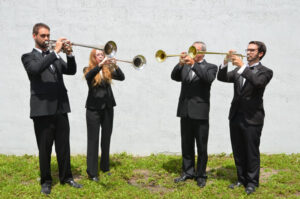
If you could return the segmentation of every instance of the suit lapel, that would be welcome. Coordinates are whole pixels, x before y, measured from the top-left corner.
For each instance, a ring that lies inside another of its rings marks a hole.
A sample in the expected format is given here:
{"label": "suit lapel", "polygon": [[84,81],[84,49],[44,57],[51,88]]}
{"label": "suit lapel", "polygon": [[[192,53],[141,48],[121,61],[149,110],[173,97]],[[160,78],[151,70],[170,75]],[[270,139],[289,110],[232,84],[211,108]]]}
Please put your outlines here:
{"label": "suit lapel", "polygon": [[239,75],[238,79],[238,83],[239,89],[241,92],[244,86],[243,84],[244,82],[243,83],[244,79],[242,76],[242,75]]}
{"label": "suit lapel", "polygon": [[[240,86],[240,91],[241,93],[245,91],[246,89],[247,91],[247,87],[248,89],[250,84],[249,81],[245,80],[245,82],[241,88]],[[252,73],[257,73],[262,65],[260,64],[256,66],[253,66],[255,67],[250,69]]]}
{"label": "suit lapel", "polygon": [[242,91],[242,83],[243,79],[242,74],[241,76],[238,72],[237,74],[238,68],[236,68],[235,71],[235,83],[234,81],[235,87],[237,89],[235,89],[238,94],[240,95]]}
{"label": "suit lapel", "polygon": [[55,73],[59,72],[58,71],[58,67],[56,61],[51,65],[53,66],[55,71],[54,72],[51,68],[51,72],[52,71]]}
{"label": "suit lapel", "polygon": [[34,54],[34,55],[37,59],[42,60],[43,56],[42,58],[42,54],[35,49],[32,50],[32,54]]}
{"label": "suit lapel", "polygon": [[[206,63],[207,63],[204,59],[203,62],[199,63],[201,64],[197,63],[198,64],[200,68],[205,68],[206,67]],[[191,82],[195,80],[198,76],[194,73],[193,77],[191,81]]]}
{"label": "suit lapel", "polygon": [[185,65],[184,64],[183,73],[183,80],[186,82],[190,82],[189,77],[189,70],[190,70],[189,66]]}
{"label": "suit lapel", "polygon": [[[37,59],[42,60],[43,58],[42,54],[35,49],[33,49],[32,52]],[[56,71],[54,71],[51,67],[50,65],[47,69],[48,70],[53,74],[55,74],[57,70],[57,68],[55,63],[55,61],[53,65],[52,65]]]}

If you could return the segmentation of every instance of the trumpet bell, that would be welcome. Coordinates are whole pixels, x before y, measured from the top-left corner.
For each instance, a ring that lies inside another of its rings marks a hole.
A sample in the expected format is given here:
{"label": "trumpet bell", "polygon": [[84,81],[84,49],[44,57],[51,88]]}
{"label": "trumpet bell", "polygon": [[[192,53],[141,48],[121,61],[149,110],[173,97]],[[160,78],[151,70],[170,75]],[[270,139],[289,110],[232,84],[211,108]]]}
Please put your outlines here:
{"label": "trumpet bell", "polygon": [[104,52],[107,56],[111,58],[114,57],[115,57],[115,55],[117,51],[117,46],[115,42],[113,41],[108,41],[105,45],[103,51],[104,49]]}
{"label": "trumpet bell", "polygon": [[133,65],[135,69],[139,70],[143,69],[143,68],[146,63],[146,58],[142,55],[138,55],[134,57],[133,60]]}
{"label": "trumpet bell", "polygon": [[162,62],[165,61],[165,60],[167,57],[166,53],[162,50],[158,50],[155,55],[155,57],[158,62]]}
{"label": "trumpet bell", "polygon": [[197,54],[197,49],[193,46],[191,46],[188,51],[188,55],[192,58],[196,58],[195,57]]}

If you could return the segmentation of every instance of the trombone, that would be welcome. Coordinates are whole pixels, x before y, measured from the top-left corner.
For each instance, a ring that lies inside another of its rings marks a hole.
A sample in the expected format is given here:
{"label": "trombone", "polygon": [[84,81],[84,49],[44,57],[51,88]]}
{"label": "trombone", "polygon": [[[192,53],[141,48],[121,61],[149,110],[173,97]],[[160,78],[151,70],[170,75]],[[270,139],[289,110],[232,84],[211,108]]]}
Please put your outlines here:
{"label": "trombone", "polygon": [[[188,55],[192,58],[196,58],[194,57],[198,54],[211,54],[224,55],[228,55],[228,53],[214,52],[201,51],[197,51],[197,49],[193,46],[191,46],[188,51]],[[240,54],[234,53],[231,55],[236,55],[242,58],[243,60],[243,58],[248,56]]]}
{"label": "trombone", "polygon": [[[110,57],[111,58],[115,57],[115,55],[117,51],[117,46],[115,42],[113,41],[109,41],[104,45],[100,46],[96,46],[83,44],[71,42],[71,45],[94,49],[101,50],[103,50],[106,56]],[[142,55],[138,55],[134,57],[132,61],[123,60],[119,59],[116,59],[116,61],[124,62],[127,63],[131,63],[134,68],[137,69],[143,69],[143,65],[146,64],[146,58]],[[50,40],[45,42],[48,47],[49,50],[53,50],[55,48],[56,40]]]}

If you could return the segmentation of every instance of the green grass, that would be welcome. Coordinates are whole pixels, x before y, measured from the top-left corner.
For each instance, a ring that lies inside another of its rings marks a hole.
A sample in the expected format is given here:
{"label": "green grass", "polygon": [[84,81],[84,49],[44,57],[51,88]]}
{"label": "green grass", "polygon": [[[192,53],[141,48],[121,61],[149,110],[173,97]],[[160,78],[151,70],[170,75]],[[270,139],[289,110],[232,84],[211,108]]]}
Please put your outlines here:
{"label": "green grass", "polygon": [[176,198],[268,198],[300,198],[300,154],[295,154],[287,155],[283,154],[269,155],[261,154],[261,171],[260,186],[254,194],[246,196],[243,188],[238,188],[234,190],[228,189],[227,186],[236,180],[236,171],[233,160],[232,155],[221,154],[209,156],[207,172],[208,172],[208,179],[206,187],[201,189],[197,186],[195,181],[191,180],[177,184],[173,183],[173,179],[181,174],[181,156],[159,155],[152,155],[145,157],[137,157],[124,153],[119,154],[115,154],[111,156],[111,177],[100,172],[100,182],[96,183],[87,179],[86,170],[86,156],[72,156],[71,161],[73,175],[76,181],[84,185],[83,189],[76,189],[66,185],[61,185],[58,180],[58,170],[56,158],[52,157],[51,167],[53,180],[53,184],[52,191],[49,197],[40,194],[39,171],[38,157],[29,155],[19,156],[14,156],[0,155],[0,198],[90,198]]}

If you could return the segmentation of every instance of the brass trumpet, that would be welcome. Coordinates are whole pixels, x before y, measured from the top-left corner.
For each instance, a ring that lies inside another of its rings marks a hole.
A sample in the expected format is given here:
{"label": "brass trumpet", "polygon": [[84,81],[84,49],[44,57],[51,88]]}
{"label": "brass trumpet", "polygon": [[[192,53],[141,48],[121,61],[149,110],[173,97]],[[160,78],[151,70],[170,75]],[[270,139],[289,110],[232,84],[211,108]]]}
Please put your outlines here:
{"label": "brass trumpet", "polygon": [[[188,51],[188,55],[192,58],[193,58],[198,54],[213,54],[224,55],[228,55],[228,53],[214,52],[201,51],[197,51],[197,49],[193,46],[191,46]],[[235,53],[232,54],[235,55],[236,55],[242,58],[243,60],[243,58],[248,56],[244,55]]]}
{"label": "brass trumpet", "polygon": [[[113,41],[109,41],[104,45],[96,46],[88,45],[77,43],[71,42],[72,47],[73,46],[77,46],[89,48],[101,50],[103,50],[105,54],[109,57],[114,57],[117,51],[117,46],[115,42]],[[56,40],[50,40],[45,42],[49,50],[53,50],[55,48]]]}
{"label": "brass trumpet", "polygon": [[164,52],[166,51],[160,50],[158,50],[155,55],[156,60],[159,62],[163,62],[167,59],[166,58],[170,57],[174,57],[181,56],[181,54],[170,54],[168,55]]}
{"label": "brass trumpet", "polygon": [[[188,51],[188,55],[192,58],[196,58],[194,57],[198,54],[213,54],[224,55],[228,55],[228,53],[214,52],[201,51],[197,51],[197,49],[193,46],[191,46]],[[156,60],[159,62],[163,62],[169,57],[177,57],[183,55],[181,54],[174,54],[168,55],[162,50],[158,50],[155,55]],[[248,56],[240,54],[236,53],[233,53],[233,55],[235,55],[240,56],[243,60],[243,58]]]}

